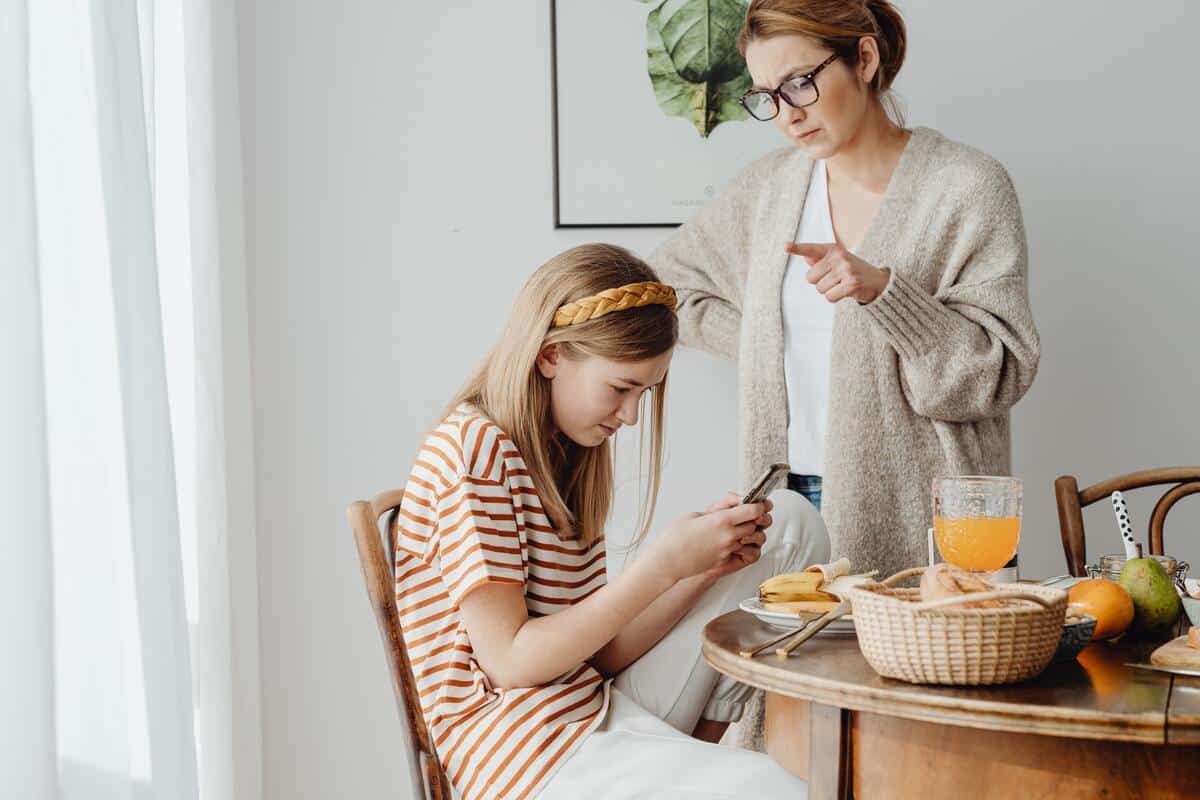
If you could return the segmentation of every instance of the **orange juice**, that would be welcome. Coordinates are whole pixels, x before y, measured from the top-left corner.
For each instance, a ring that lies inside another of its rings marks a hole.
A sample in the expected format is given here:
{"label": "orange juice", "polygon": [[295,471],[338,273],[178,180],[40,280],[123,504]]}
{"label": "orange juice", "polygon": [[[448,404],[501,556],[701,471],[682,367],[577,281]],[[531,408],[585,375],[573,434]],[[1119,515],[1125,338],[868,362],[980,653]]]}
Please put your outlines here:
{"label": "orange juice", "polygon": [[935,540],[942,557],[948,562],[964,569],[990,572],[1001,569],[1017,552],[1021,522],[1020,517],[986,518],[952,518],[934,517]]}

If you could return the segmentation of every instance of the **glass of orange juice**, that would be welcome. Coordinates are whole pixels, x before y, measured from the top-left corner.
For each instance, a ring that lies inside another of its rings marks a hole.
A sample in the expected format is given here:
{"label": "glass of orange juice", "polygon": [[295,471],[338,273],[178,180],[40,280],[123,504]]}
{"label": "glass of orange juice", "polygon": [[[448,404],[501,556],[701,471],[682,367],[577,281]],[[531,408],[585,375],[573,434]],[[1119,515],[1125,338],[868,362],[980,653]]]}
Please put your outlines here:
{"label": "glass of orange juice", "polygon": [[1002,476],[957,476],[934,478],[932,488],[935,542],[942,557],[948,562],[964,569],[989,575],[1005,566],[1017,552],[1022,517],[1022,485],[1019,479]]}

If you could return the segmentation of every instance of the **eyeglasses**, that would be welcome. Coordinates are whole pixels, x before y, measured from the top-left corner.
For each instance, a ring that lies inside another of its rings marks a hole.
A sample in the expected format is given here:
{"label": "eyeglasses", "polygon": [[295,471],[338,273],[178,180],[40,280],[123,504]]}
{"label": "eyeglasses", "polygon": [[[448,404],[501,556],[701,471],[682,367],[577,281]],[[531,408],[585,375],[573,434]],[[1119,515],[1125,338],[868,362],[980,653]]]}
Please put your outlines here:
{"label": "eyeglasses", "polygon": [[803,108],[815,104],[819,99],[819,93],[815,80],[816,76],[839,56],[835,53],[809,73],[792,77],[780,84],[774,91],[752,90],[745,93],[740,99],[741,105],[758,121],[770,121],[780,113],[780,107],[776,95],[795,108]]}

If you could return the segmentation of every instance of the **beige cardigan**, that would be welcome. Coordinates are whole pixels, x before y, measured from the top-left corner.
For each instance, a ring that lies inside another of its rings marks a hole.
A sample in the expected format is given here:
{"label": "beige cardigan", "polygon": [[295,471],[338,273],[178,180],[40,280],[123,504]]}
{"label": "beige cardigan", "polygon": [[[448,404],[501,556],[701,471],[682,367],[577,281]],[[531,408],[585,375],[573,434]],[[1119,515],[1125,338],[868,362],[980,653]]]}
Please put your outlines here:
{"label": "beige cardigan", "polygon": [[[916,128],[908,142],[875,217],[856,253],[868,262],[892,270],[888,288],[870,305],[846,299],[839,302],[834,315],[823,505],[835,556],[849,556],[856,569],[880,569],[881,575],[926,562],[926,528],[931,524],[930,482],[937,474],[1010,474],[1009,408],[1028,390],[1038,367],[1039,343],[1028,300],[1026,239],[1016,194],[1004,167],[989,157],[927,128]],[[758,159],[651,255],[650,264],[678,291],[682,342],[738,361],[740,473],[744,484],[771,462],[786,461],[788,412],[784,373],[781,286],[787,260],[783,246],[795,236],[812,162],[799,148],[788,147]]]}

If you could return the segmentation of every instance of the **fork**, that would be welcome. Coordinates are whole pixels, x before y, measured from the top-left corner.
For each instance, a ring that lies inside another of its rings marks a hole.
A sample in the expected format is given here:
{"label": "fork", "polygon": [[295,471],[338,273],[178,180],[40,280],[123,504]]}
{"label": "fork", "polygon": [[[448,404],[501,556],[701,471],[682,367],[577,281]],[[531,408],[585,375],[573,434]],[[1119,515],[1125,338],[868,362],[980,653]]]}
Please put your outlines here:
{"label": "fork", "polygon": [[843,616],[851,610],[851,604],[849,599],[842,599],[837,607],[826,613],[820,618],[795,634],[793,638],[783,643],[775,652],[777,656],[785,657],[833,621]]}
{"label": "fork", "polygon": [[739,650],[739,653],[742,657],[751,658],[770,647],[779,643],[793,636],[803,629],[814,620],[819,619],[819,615],[809,615],[802,612],[799,616],[800,623],[800,627],[788,630],[781,634],[771,638],[751,648]]}

